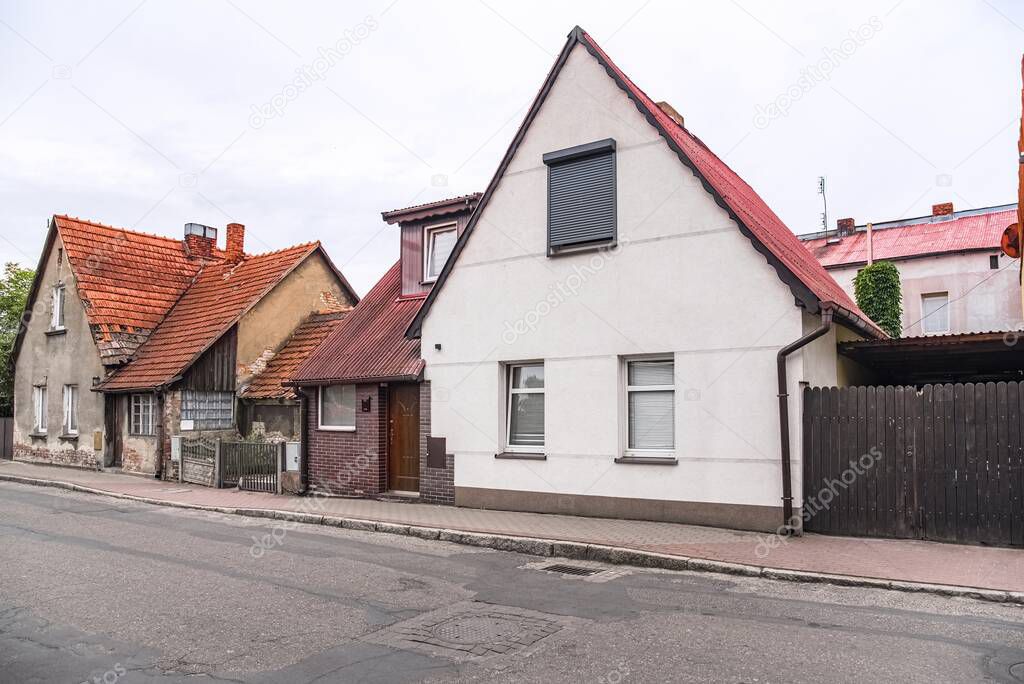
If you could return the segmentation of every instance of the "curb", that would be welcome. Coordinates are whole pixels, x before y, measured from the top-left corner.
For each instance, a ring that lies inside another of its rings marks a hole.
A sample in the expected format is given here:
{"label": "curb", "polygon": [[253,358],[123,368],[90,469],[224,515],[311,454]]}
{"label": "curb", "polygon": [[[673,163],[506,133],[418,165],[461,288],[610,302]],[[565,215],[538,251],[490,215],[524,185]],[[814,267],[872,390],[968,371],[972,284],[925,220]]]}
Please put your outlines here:
{"label": "curb", "polygon": [[242,516],[407,536],[538,556],[555,557],[678,571],[682,570],[765,578],[778,581],[830,584],[838,586],[858,587],[966,598],[988,602],[1024,605],[1024,593],[971,587],[914,582],[776,568],[657,553],[612,546],[529,537],[482,533],[270,509],[222,507],[171,501],[106,491],[69,482],[40,479],[0,473],[0,480],[35,486],[56,488],[162,506],[215,512]]}

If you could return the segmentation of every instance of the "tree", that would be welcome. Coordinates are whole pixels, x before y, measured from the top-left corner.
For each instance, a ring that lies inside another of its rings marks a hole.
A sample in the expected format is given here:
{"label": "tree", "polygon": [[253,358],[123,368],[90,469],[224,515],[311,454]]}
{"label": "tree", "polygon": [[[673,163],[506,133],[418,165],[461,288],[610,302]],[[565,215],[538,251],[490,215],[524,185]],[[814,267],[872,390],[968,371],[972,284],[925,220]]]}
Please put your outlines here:
{"label": "tree", "polygon": [[35,272],[31,269],[22,268],[18,264],[10,262],[3,267],[3,273],[0,277],[0,415],[9,416],[13,414],[13,368],[11,354],[14,342],[22,323],[22,318]]}
{"label": "tree", "polygon": [[902,330],[902,299],[899,271],[894,264],[884,261],[878,261],[860,270],[854,280],[855,299],[859,307],[866,314],[888,334],[894,338],[900,337]]}

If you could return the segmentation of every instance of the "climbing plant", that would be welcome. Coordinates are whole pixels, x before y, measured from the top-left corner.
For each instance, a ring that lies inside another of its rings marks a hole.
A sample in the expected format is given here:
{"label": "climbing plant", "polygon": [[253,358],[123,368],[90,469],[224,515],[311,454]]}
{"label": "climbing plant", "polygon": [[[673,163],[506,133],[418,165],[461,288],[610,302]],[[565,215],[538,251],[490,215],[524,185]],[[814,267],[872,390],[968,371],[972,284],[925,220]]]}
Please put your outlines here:
{"label": "climbing plant", "polygon": [[901,336],[902,300],[899,271],[894,264],[884,261],[878,261],[860,270],[854,280],[855,299],[860,309],[893,338]]}

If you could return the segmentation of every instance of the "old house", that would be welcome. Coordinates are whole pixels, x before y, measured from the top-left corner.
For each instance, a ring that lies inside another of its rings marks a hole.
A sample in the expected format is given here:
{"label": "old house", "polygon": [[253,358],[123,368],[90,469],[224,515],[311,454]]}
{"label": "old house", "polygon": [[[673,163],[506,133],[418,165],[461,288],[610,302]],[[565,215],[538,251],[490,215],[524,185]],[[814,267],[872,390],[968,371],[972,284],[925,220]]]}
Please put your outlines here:
{"label": "old house", "polygon": [[1003,231],[1017,220],[1017,204],[956,211],[952,203],[935,204],[929,216],[873,223],[869,236],[867,224],[857,226],[852,218],[839,219],[836,230],[800,235],[802,242],[850,295],[854,295],[853,281],[860,269],[871,261],[885,260],[893,263],[900,273],[903,302],[903,336],[915,336],[1020,330],[1022,325],[1017,262],[1001,253],[1000,240]]}
{"label": "old house", "polygon": [[418,340],[406,338],[405,333],[446,262],[480,197],[469,195],[383,213],[384,221],[400,226],[400,258],[337,327],[293,373],[289,385],[297,388],[306,405],[303,470],[309,489],[323,493],[373,497],[388,495],[435,503],[452,503],[453,459],[445,454],[428,454],[431,413],[430,384],[422,382],[424,366]]}
{"label": "old house", "polygon": [[800,455],[799,386],[844,384],[859,369],[836,353],[837,340],[885,337],[756,193],[685,126],[678,112],[646,95],[578,26],[571,34],[410,329],[408,335],[420,341],[432,406],[430,432],[455,459],[454,497],[457,505],[698,523],[767,530],[787,524],[800,505],[800,468],[790,468]]}
{"label": "old house", "polygon": [[244,253],[244,226],[229,223],[225,249],[218,248],[216,228],[187,223],[183,240],[150,235],[65,216],[54,216],[51,223],[28,303],[27,322],[15,343],[15,458],[87,467],[114,467],[137,473],[170,476],[170,436],[234,436],[238,434],[237,392],[256,377],[312,312],[351,307],[357,296],[317,242],[259,255]]}

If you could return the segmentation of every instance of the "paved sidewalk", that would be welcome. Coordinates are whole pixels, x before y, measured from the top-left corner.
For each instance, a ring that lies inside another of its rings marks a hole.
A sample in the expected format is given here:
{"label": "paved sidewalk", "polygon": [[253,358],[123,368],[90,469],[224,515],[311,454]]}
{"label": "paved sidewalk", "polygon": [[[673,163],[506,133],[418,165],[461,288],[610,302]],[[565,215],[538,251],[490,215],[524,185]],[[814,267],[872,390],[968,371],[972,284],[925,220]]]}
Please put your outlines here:
{"label": "paved sidewalk", "polygon": [[0,461],[0,479],[9,476],[68,483],[112,493],[182,504],[213,507],[277,510],[476,533],[505,535],[620,547],[627,549],[768,568],[1015,592],[1024,592],[1024,550],[966,546],[917,541],[833,537],[810,534],[787,540],[765,553],[766,534],[678,524],[472,509],[421,504],[334,498],[317,500],[314,508],[308,498],[214,489],[127,475],[5,461]]}

